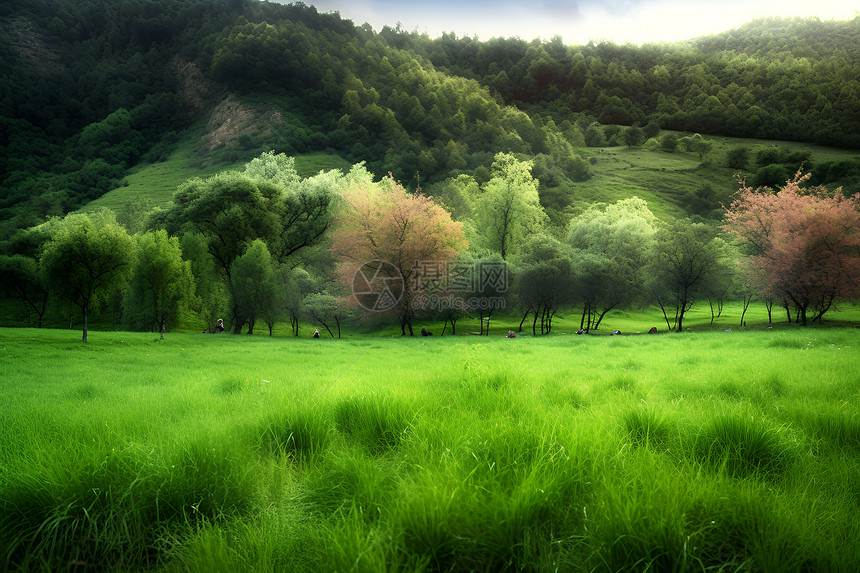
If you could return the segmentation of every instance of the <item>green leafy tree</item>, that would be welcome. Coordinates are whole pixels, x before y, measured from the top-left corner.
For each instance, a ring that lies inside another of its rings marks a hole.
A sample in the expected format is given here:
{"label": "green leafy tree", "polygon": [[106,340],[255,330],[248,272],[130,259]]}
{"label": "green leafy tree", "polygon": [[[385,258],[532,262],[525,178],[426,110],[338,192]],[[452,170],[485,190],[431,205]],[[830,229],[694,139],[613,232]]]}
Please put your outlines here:
{"label": "green leafy tree", "polygon": [[45,246],[40,259],[42,278],[58,294],[80,308],[83,315],[83,342],[87,341],[89,311],[97,309],[125,286],[132,271],[135,247],[133,240],[124,229],[116,223],[113,217],[102,213],[91,216],[86,214],[75,214],[67,216],[52,238]]}
{"label": "green leafy tree", "polygon": [[169,231],[174,232],[184,228],[195,231],[206,239],[207,248],[226,278],[230,279],[232,263],[246,251],[251,242],[259,238],[273,239],[279,231],[279,225],[277,203],[281,194],[279,188],[275,185],[257,181],[235,172],[224,172],[206,179],[194,178],[182,184],[174,195],[172,205],[165,211],[155,214],[154,226],[164,226]]}
{"label": "green leafy tree", "polygon": [[262,154],[245,165],[244,175],[252,179],[257,180],[265,181],[276,184],[286,189],[290,189],[299,183],[300,178],[295,168],[295,159],[282,153],[276,154],[271,151]]}
{"label": "green leafy tree", "polygon": [[673,133],[664,133],[659,140],[659,145],[661,150],[667,152],[673,153],[677,150],[679,140],[677,135]]}
{"label": "green leafy tree", "polygon": [[248,334],[252,334],[257,318],[271,311],[277,303],[277,294],[276,270],[271,256],[264,242],[258,239],[251,243],[247,251],[232,264],[231,280],[237,318],[232,325],[233,333],[239,333],[244,324],[248,324]]}
{"label": "green leafy tree", "polygon": [[190,262],[183,260],[179,239],[168,235],[163,229],[137,236],[137,258],[127,295],[125,309],[128,316],[128,321],[132,326],[145,330],[160,332],[162,338],[165,331],[179,322],[181,310],[184,304],[194,296],[195,290]]}
{"label": "green leafy tree", "polygon": [[742,170],[747,168],[750,158],[750,148],[743,146],[734,146],[727,151],[726,156],[727,165],[732,168]]}
{"label": "green leafy tree", "polygon": [[[303,308],[310,318],[324,328],[332,338],[341,338],[341,323],[348,311],[344,300],[326,292],[319,292],[307,295],[303,302]],[[336,329],[336,336],[332,329],[332,328]]]}
{"label": "green leafy tree", "polygon": [[598,327],[604,316],[613,309],[625,307],[640,298],[644,278],[643,270],[654,248],[657,221],[644,200],[634,197],[607,206],[603,209],[593,207],[571,221],[568,228],[567,241],[572,250],[576,280],[576,291],[578,302],[583,305],[581,328],[587,331]]}
{"label": "green leafy tree", "polygon": [[[265,154],[247,165],[245,173],[225,172],[206,179],[192,179],[181,186],[174,196],[172,205],[165,210],[154,214],[150,224],[170,231],[191,230],[205,238],[207,249],[219,268],[235,302],[236,294],[233,290],[232,266],[236,259],[246,251],[251,243],[258,239],[265,243],[270,254],[277,263],[292,261],[304,251],[319,247],[331,224],[330,205],[338,190],[344,188],[352,178],[362,176],[361,169],[354,170],[346,177],[336,172],[328,172],[303,180],[298,179],[293,168],[293,161],[282,154]],[[237,309],[234,304],[231,320],[238,321]]]}
{"label": "green leafy tree", "polygon": [[706,139],[697,133],[691,136],[685,137],[680,140],[686,150],[695,153],[699,156],[700,161],[713,150],[713,142]]}
{"label": "green leafy tree", "polygon": [[[670,330],[682,331],[684,317],[697,300],[705,296],[720,278],[731,271],[726,255],[727,251],[723,241],[717,237],[714,229],[702,223],[695,223],[687,219],[677,219],[657,231],[654,254],[646,270],[648,280],[647,289],[662,312]],[[674,322],[670,322],[670,314],[674,314]]]}
{"label": "green leafy tree", "polygon": [[226,315],[230,305],[230,295],[228,286],[214,259],[208,250],[206,238],[199,234],[187,231],[180,239],[180,244],[184,260],[190,263],[195,289],[194,296],[189,298],[188,303],[189,307],[206,325],[205,332],[213,332],[218,319]]}
{"label": "green leafy tree", "polygon": [[624,143],[629,147],[636,147],[642,144],[646,138],[644,132],[638,125],[633,125],[625,130],[623,133]]}
{"label": "green leafy tree", "polygon": [[539,234],[529,238],[524,244],[514,263],[514,283],[516,292],[522,306],[526,309],[525,314],[533,314],[532,333],[537,335],[537,327],[539,322],[541,334],[549,334],[552,329],[552,323],[555,315],[573,302],[573,262],[566,246],[556,239],[546,234]]}
{"label": "green leafy tree", "polygon": [[5,298],[11,298],[19,300],[26,307],[29,324],[32,313],[36,315],[38,328],[42,327],[49,296],[49,292],[40,277],[38,265],[38,260],[19,254],[14,255],[0,255],[0,295]]}
{"label": "green leafy tree", "polygon": [[475,208],[475,222],[482,245],[492,251],[499,253],[504,261],[517,250],[520,244],[528,235],[538,232],[547,219],[539,200],[538,191],[538,183],[531,175],[531,162],[517,160],[512,154],[498,153],[492,167],[492,178],[483,186],[483,190]]}

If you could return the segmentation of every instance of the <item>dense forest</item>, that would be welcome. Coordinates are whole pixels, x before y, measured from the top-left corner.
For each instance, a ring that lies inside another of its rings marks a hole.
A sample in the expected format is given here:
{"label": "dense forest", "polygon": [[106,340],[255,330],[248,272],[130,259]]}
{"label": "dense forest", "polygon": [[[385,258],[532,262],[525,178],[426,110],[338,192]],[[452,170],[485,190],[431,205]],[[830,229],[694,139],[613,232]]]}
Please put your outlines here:
{"label": "dense forest", "polygon": [[[621,141],[623,125],[641,127],[646,138],[663,129],[758,138],[795,140],[856,149],[860,142],[860,21],[761,20],[724,34],[673,44],[622,46],[607,43],[565,47],[559,40],[527,42],[516,38],[482,41],[448,35],[435,39],[396,27],[379,31],[302,4],[285,5],[251,0],[165,0],[83,1],[13,0],[0,7],[0,138],[6,151],[0,159],[0,240],[49,216],[68,213],[118,185],[129,168],[140,162],[155,162],[168,156],[185,129],[220,105],[243,113],[227,96],[257,96],[263,128],[243,133],[233,140],[210,142],[210,161],[248,160],[269,148],[290,154],[329,149],[353,163],[363,161],[378,176],[390,173],[412,189],[466,173],[486,183],[494,154],[502,151],[531,158],[545,207],[563,207],[590,171],[580,148]],[[826,183],[859,170],[852,163],[819,167],[818,183]]]}

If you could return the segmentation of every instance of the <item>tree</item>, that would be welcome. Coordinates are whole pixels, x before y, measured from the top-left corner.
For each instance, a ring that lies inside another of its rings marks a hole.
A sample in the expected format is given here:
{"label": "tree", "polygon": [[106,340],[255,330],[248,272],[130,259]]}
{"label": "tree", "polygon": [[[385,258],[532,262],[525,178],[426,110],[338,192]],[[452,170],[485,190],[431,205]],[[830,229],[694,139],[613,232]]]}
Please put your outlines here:
{"label": "tree", "polygon": [[336,328],[337,334],[336,338],[341,338],[341,321],[347,312],[341,300],[325,291],[308,295],[303,302],[304,309],[313,320],[323,326],[332,338],[335,338],[335,334],[332,330],[332,326]]}
{"label": "tree", "polygon": [[[675,328],[678,332],[682,331],[684,317],[699,297],[703,296],[715,280],[729,271],[726,266],[724,242],[717,237],[713,229],[702,223],[694,223],[687,219],[676,220],[657,231],[654,255],[646,271],[648,278],[648,290],[663,313],[669,330]],[[674,311],[674,324],[670,322],[669,311]]]}
{"label": "tree", "polygon": [[713,142],[704,138],[699,133],[686,137],[680,139],[686,150],[695,153],[699,156],[700,162],[704,157],[704,156],[710,153],[713,148]]}
{"label": "tree", "polygon": [[[480,335],[489,335],[490,322],[495,311],[505,309],[507,302],[506,298],[511,287],[510,265],[495,252],[483,255],[462,257],[459,265],[454,266],[443,301],[450,311],[446,312],[446,318],[452,325],[452,333],[454,331],[459,314],[466,311],[480,320]],[[468,288],[458,288],[458,284],[469,284]]]}
{"label": "tree", "polygon": [[724,229],[737,238],[750,254],[746,267],[748,279],[767,297],[789,302],[795,306],[797,321],[806,324],[809,309],[815,311],[812,321],[819,321],[835,302],[855,298],[860,294],[860,194],[845,198],[839,189],[831,194],[825,187],[802,188],[810,176],[799,172],[775,193],[759,188],[751,188],[742,181],[737,197],[726,212]]}
{"label": "tree", "polygon": [[750,150],[748,147],[740,146],[735,146],[726,151],[726,160],[728,166],[734,169],[746,169],[748,165],[750,157]]}
{"label": "tree", "polygon": [[37,326],[41,329],[46,310],[49,293],[40,279],[38,260],[19,254],[14,255],[0,255],[0,294],[5,297],[17,299],[23,303],[28,313],[28,324],[30,320],[31,313],[35,313],[37,317]]}
{"label": "tree", "polygon": [[677,149],[679,140],[677,135],[673,133],[664,133],[659,140],[659,145],[661,150],[668,152],[675,152]]}
{"label": "tree", "polygon": [[189,232],[182,235],[180,242],[183,258],[190,262],[195,290],[194,296],[189,298],[188,302],[190,309],[206,323],[206,332],[213,332],[218,318],[223,317],[229,308],[229,289],[227,285],[207,247],[207,240],[200,234]]}
{"label": "tree", "polygon": [[92,216],[85,214],[73,214],[66,217],[54,236],[45,246],[40,259],[42,278],[54,291],[80,308],[83,314],[83,342],[87,341],[89,311],[97,309],[126,284],[134,261],[134,241],[123,228],[119,226],[111,216],[102,212]]}
{"label": "tree", "polygon": [[767,187],[772,189],[776,188],[790,177],[789,171],[783,165],[777,164],[770,164],[759,168],[754,175],[754,184],[758,187]]}
{"label": "tree", "polygon": [[155,226],[164,226],[168,231],[175,232],[185,227],[203,236],[206,240],[207,249],[229,281],[233,262],[246,251],[251,242],[260,238],[271,240],[279,232],[278,208],[277,204],[281,190],[273,184],[257,181],[236,172],[223,172],[206,179],[194,178],[183,183],[174,195],[172,204],[165,212],[155,214]]}
{"label": "tree", "polygon": [[129,320],[134,326],[147,330],[160,332],[162,337],[167,328],[178,323],[182,305],[194,296],[194,283],[190,262],[183,260],[179,240],[175,237],[170,237],[164,229],[137,236],[137,258],[133,272],[127,298],[126,311],[129,315]]}
{"label": "tree", "polygon": [[642,286],[645,281],[643,270],[654,246],[657,221],[644,200],[634,197],[607,206],[602,210],[594,206],[571,221],[568,228],[567,241],[572,250],[576,280],[576,297],[583,306],[581,328],[587,331],[598,327],[604,316],[613,309],[626,306],[641,296]]}
{"label": "tree", "polygon": [[244,174],[247,177],[256,180],[267,181],[278,185],[286,189],[291,188],[299,183],[300,178],[295,168],[295,159],[282,153],[276,155],[273,151],[269,151],[262,154],[245,165]]}
{"label": "tree", "polygon": [[512,154],[500,153],[495,156],[491,172],[493,177],[483,186],[483,192],[477,202],[475,209],[475,220],[484,246],[500,255],[505,260],[515,252],[520,242],[529,234],[535,233],[547,219],[539,200],[538,191],[538,183],[531,175],[532,163],[518,160]]}
{"label": "tree", "polygon": [[[359,303],[355,285],[358,280],[358,290],[386,297],[399,293],[399,297],[385,298],[385,304],[374,309],[396,313],[403,333],[412,335],[413,301],[416,290],[415,273],[423,263],[445,263],[454,259],[467,245],[461,223],[454,223],[447,212],[429,198],[420,194],[411,194],[390,177],[377,184],[361,181],[353,183],[344,194],[341,208],[336,216],[336,226],[332,240],[332,251],[340,262],[338,274],[340,284],[348,292],[353,292],[352,303]],[[396,292],[391,289],[396,282]]]}
{"label": "tree", "polygon": [[540,234],[532,237],[526,242],[516,261],[514,274],[516,291],[522,305],[527,309],[526,314],[533,313],[532,332],[537,335],[537,325],[539,320],[541,334],[549,334],[552,329],[552,322],[557,312],[573,302],[573,285],[572,262],[570,254],[563,244],[549,235]]}
{"label": "tree", "polygon": [[345,187],[350,178],[361,177],[361,170],[354,169],[347,178],[337,172],[328,172],[300,181],[294,170],[291,158],[270,153],[252,161],[246,167],[245,173],[225,172],[206,179],[192,179],[183,184],[174,195],[173,204],[166,210],[152,216],[152,225],[176,232],[182,229],[192,230],[205,238],[207,248],[221,272],[234,302],[231,320],[238,320],[232,277],[232,265],[249,247],[252,242],[258,239],[263,241],[274,261],[281,264],[295,261],[300,254],[321,244],[331,224],[330,205],[337,189]]}
{"label": "tree", "polygon": [[645,139],[645,135],[642,129],[638,125],[634,125],[624,130],[623,135],[625,144],[629,147],[635,147],[641,145]]}
{"label": "tree", "polygon": [[234,303],[237,317],[232,326],[234,333],[239,333],[243,324],[248,323],[248,334],[252,334],[257,318],[271,311],[276,306],[277,292],[276,273],[272,258],[263,240],[256,239],[248,248],[246,252],[233,263],[231,273],[232,290],[235,298]]}
{"label": "tree", "polygon": [[345,189],[347,180],[338,170],[324,172],[307,179],[301,179],[296,171],[294,158],[285,155],[268,152],[246,164],[244,175],[254,181],[276,185],[282,191],[272,207],[279,220],[275,234],[271,238],[264,237],[272,255],[280,263],[285,263],[293,255],[303,249],[317,245],[331,226],[330,205],[336,189]]}

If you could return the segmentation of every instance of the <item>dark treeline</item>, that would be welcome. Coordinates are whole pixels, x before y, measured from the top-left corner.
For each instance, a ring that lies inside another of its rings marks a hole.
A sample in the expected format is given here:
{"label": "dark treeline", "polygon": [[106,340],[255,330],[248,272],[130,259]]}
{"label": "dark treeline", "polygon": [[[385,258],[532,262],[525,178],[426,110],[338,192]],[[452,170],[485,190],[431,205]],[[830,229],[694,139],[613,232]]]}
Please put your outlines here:
{"label": "dark treeline", "polygon": [[641,125],[646,135],[659,128],[743,136],[791,139],[841,146],[860,146],[859,18],[850,22],[760,21],[725,34],[688,42],[637,47],[605,44],[570,47],[555,39],[548,42],[499,39],[486,42],[447,35],[435,40],[397,27],[378,32],[301,4],[287,5],[249,0],[12,1],[0,7],[0,139],[6,151],[0,158],[0,240],[51,215],[62,215],[115,188],[132,165],[166,159],[186,129],[230,94],[262,96],[276,102],[281,122],[276,129],[255,131],[240,141],[245,158],[234,149],[214,150],[214,160],[239,161],[269,149],[293,154],[332,149],[352,163],[364,160],[377,177],[389,172],[412,189],[466,174],[484,184],[496,152],[516,153],[532,159],[544,206],[561,210],[575,195],[575,182],[589,178],[589,164],[575,148],[604,142],[595,125]]}

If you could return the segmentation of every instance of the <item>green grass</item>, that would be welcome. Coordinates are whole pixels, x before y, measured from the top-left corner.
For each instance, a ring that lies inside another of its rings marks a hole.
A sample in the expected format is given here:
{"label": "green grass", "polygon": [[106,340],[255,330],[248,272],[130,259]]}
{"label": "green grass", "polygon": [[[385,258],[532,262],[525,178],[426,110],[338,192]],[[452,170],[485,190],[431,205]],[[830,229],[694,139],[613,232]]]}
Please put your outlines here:
{"label": "green grass", "polygon": [[740,332],[695,332],[682,335],[612,337],[606,336],[377,338],[366,336],[343,341],[171,333],[160,343],[153,334],[94,332],[85,346],[74,330],[0,329],[0,570],[185,571],[517,571],[809,571],[850,571],[860,569],[860,417],[860,332],[850,327]]}
{"label": "green grass", "polygon": [[[582,151],[596,160],[591,167],[591,178],[576,185],[574,200],[579,206],[597,202],[611,203],[635,195],[647,201],[650,209],[661,219],[687,215],[680,202],[684,194],[708,184],[727,206],[733,193],[737,190],[736,175],[740,174],[748,179],[755,173],[754,158],[758,150],[776,145],[793,152],[809,151],[812,164],[860,156],[859,151],[824,147],[804,143],[723,137],[706,137],[714,144],[712,151],[701,161],[697,154],[680,150],[675,152],[649,151],[643,148],[614,147],[590,148]],[[740,172],[727,166],[726,153],[734,146],[748,147],[751,151],[749,169]],[[678,131],[679,136],[689,135]]]}
{"label": "green grass", "polygon": [[[237,169],[241,170],[252,157],[231,163],[222,163],[208,164],[199,150],[199,140],[203,133],[203,126],[198,125],[187,131],[174,152],[164,161],[153,163],[145,163],[134,167],[124,179],[122,186],[108,192],[101,197],[87,204],[82,210],[87,212],[102,208],[108,208],[119,212],[132,200],[143,197],[153,206],[163,205],[171,200],[178,186],[189,178],[198,177],[207,177],[224,170]],[[339,169],[348,171],[351,165],[337,154],[319,151],[294,155],[297,172],[303,177],[315,175],[322,170]]]}

